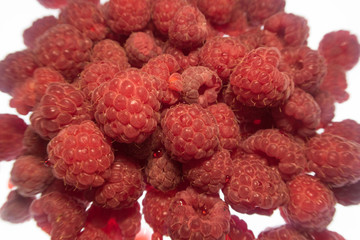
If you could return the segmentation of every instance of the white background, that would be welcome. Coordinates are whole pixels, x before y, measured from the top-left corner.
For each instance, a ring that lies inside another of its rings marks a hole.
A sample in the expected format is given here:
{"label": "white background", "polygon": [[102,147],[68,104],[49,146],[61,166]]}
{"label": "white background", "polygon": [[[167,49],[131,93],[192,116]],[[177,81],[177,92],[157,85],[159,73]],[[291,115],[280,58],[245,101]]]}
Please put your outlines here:
{"label": "white background", "polygon": [[[309,46],[313,49],[317,49],[319,42],[324,34],[332,31],[344,29],[350,31],[355,34],[360,38],[360,21],[359,4],[357,0],[287,0],[286,11],[303,16],[307,19],[310,29]],[[4,1],[0,9],[0,59],[3,59],[7,54],[24,49],[25,47],[22,41],[22,31],[30,26],[33,21],[40,17],[53,14],[57,15],[57,11],[45,9],[35,0],[12,0],[8,1]],[[339,232],[348,240],[356,240],[360,239],[360,206],[344,207],[338,205],[335,217],[328,229]],[[348,91],[350,94],[350,98],[347,102],[337,106],[335,120],[338,121],[349,118],[353,119],[360,123],[360,112],[358,108],[358,103],[360,103],[360,63],[354,69],[347,73],[348,83]],[[17,225],[9,224],[0,220],[0,238],[6,240],[34,239],[41,240],[50,239],[46,234],[36,227],[33,221]],[[242,215],[239,216],[247,221],[248,226],[256,235],[267,227],[283,224],[283,221],[277,211],[272,217],[265,217]],[[4,202],[9,191],[7,185],[11,168],[11,163],[0,162],[0,206]],[[17,113],[8,107],[9,97],[0,92],[0,113]]]}

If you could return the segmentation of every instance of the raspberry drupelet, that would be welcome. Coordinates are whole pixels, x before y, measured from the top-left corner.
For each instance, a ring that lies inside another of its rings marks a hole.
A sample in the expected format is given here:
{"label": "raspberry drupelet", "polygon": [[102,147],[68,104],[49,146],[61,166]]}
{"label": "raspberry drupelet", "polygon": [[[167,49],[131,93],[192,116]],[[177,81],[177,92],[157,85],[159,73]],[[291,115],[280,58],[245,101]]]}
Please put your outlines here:
{"label": "raspberry drupelet", "polygon": [[17,190],[12,190],[8,195],[5,203],[1,206],[0,211],[0,218],[5,221],[16,224],[18,223],[22,223],[31,219],[30,212],[29,213],[30,206],[34,199],[33,197],[25,197],[19,194]]}
{"label": "raspberry drupelet", "polygon": [[214,0],[198,0],[197,2],[197,6],[199,9],[205,16],[209,21],[215,24],[224,24],[230,21],[231,15],[236,3],[236,0],[220,0],[222,1]]}
{"label": "raspberry drupelet", "polygon": [[46,16],[38,19],[34,21],[30,27],[24,30],[23,35],[23,39],[24,43],[29,49],[33,49],[35,46],[36,39],[40,36],[50,28],[58,24],[58,19],[51,15],[50,16]]}

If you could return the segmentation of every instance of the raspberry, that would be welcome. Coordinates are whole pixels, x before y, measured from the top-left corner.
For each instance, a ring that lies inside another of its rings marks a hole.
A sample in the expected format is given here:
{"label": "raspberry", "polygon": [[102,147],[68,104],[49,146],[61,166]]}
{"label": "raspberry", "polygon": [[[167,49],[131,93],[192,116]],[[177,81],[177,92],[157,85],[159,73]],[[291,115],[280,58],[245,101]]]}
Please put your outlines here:
{"label": "raspberry", "polygon": [[62,8],[66,6],[68,1],[69,0],[37,0],[38,2],[46,8],[55,9]]}
{"label": "raspberry", "polygon": [[264,29],[271,32],[276,34],[282,42],[284,46],[294,46],[292,47],[300,46],[306,43],[306,41],[309,35],[309,28],[307,24],[307,20],[300,16],[290,13],[280,12],[268,18],[264,21]]}
{"label": "raspberry", "polygon": [[307,160],[305,156],[304,147],[292,138],[277,129],[268,129],[264,130],[259,130],[254,134],[243,141],[242,146],[245,152],[250,153],[255,153],[268,159],[268,163],[271,165],[276,165],[285,180],[290,179],[291,177],[303,172],[307,163]]}
{"label": "raspberry", "polygon": [[246,159],[241,159],[233,163],[233,174],[224,188],[223,191],[225,197],[225,201],[237,212],[249,214],[257,213],[262,214],[263,211],[270,212],[280,206],[284,205],[288,200],[288,194],[286,186],[282,179],[278,170],[266,165],[261,161]]}
{"label": "raspberry", "polygon": [[100,229],[95,227],[90,224],[86,224],[84,229],[79,235],[76,239],[79,240],[111,240],[106,234],[105,232]]}
{"label": "raspberry", "polygon": [[129,35],[132,32],[138,31],[145,27],[150,20],[151,16],[151,0],[110,0],[106,10],[106,14],[108,26],[116,33]]}
{"label": "raspberry", "polygon": [[187,53],[188,54],[185,53],[181,50],[177,48],[168,42],[167,42],[164,47],[164,53],[170,54],[170,55],[174,56],[180,66],[180,71],[182,71],[191,66],[197,66],[199,62],[199,52],[198,50],[194,50]]}
{"label": "raspberry", "polygon": [[222,78],[224,82],[227,82],[230,75],[236,66],[242,59],[247,51],[246,47],[238,38],[232,37],[228,37],[226,38],[218,36],[220,37],[216,37],[208,39],[204,45],[200,50],[199,55],[200,60],[199,64],[207,67],[214,71]]}
{"label": "raspberry", "polygon": [[231,15],[232,12],[235,6],[236,2],[235,0],[223,0],[219,1],[215,0],[207,1],[209,0],[198,0],[197,2],[197,6],[201,12],[205,15],[205,17],[213,23],[218,24],[224,24],[230,21]]}
{"label": "raspberry", "polygon": [[105,139],[103,135],[96,125],[91,121],[84,121],[83,123],[71,125],[59,132],[59,134],[50,141],[47,149],[49,156],[49,161],[53,166],[52,168],[54,176],[59,179],[63,179],[65,183],[74,186],[78,189],[87,189],[91,187],[97,187],[102,185],[105,181],[107,172],[114,160],[114,155],[110,145]]}
{"label": "raspberry", "polygon": [[346,70],[350,70],[356,65],[359,60],[360,52],[360,45],[356,36],[356,35],[352,34],[348,31],[342,30],[331,32],[323,36],[323,37],[319,44],[318,48],[320,53],[324,56],[326,60],[329,64],[338,65],[342,67]]}
{"label": "raspberry", "polygon": [[255,240],[255,237],[252,231],[248,229],[247,225],[245,221],[240,219],[235,215],[231,215],[230,224],[230,231],[228,235],[227,236],[226,240]]}
{"label": "raspberry", "polygon": [[182,87],[182,97],[188,104],[197,103],[201,105],[201,106],[205,108],[209,105],[216,102],[219,93],[222,85],[222,81],[218,76],[215,71],[213,71],[206,67],[200,66],[188,67],[190,68],[185,69],[181,75]]}
{"label": "raspberry", "polygon": [[295,228],[289,224],[288,224],[272,228],[268,228],[261,232],[258,237],[258,240],[308,240],[310,239],[308,235],[299,231]]}
{"label": "raspberry", "polygon": [[96,4],[92,3],[91,1],[77,0],[71,0],[65,7],[61,9],[59,16],[59,23],[70,24],[77,28],[80,31],[87,37],[94,41],[100,40],[104,39],[108,31],[109,31],[106,25],[104,16],[103,16],[102,12],[98,9]]}
{"label": "raspberry", "polygon": [[336,201],[333,194],[330,189],[317,178],[309,175],[297,175],[294,179],[287,183],[290,199],[287,205],[281,208],[281,213],[286,221],[299,230],[312,231],[321,231],[325,229],[332,220],[335,212],[335,207]]}
{"label": "raspberry", "polygon": [[324,133],[327,133],[339,136],[349,140],[354,141],[360,144],[360,123],[359,125],[356,121],[349,119],[345,119],[345,120],[338,122],[333,122],[324,128]]}
{"label": "raspberry", "polygon": [[96,190],[95,197],[95,203],[100,206],[107,208],[117,208],[117,209],[130,207],[135,203],[142,194],[144,189],[144,185],[142,173],[140,168],[135,162],[132,158],[124,156],[119,155],[115,157],[115,161],[111,167],[111,172],[110,176],[105,183],[101,187]]}
{"label": "raspberry", "polygon": [[320,125],[320,118],[321,110],[319,106],[313,97],[313,96],[299,88],[295,88],[293,93],[285,104],[277,108],[272,108],[272,114],[276,124],[277,128],[282,130],[293,134],[297,134],[302,137],[310,137],[316,135],[316,130]]}
{"label": "raspberry", "polygon": [[320,120],[320,126],[318,127],[325,127],[332,121],[335,116],[335,99],[332,95],[325,91],[320,90],[315,93],[314,98],[316,102],[319,106],[321,111]]}
{"label": "raspberry", "polygon": [[219,136],[220,146],[225,149],[229,150],[233,150],[238,147],[239,143],[241,139],[239,126],[236,119],[234,112],[224,103],[219,103],[212,105],[207,108],[214,117],[217,123],[219,130]]}
{"label": "raspberry", "polygon": [[60,72],[67,80],[72,81],[81,71],[85,65],[85,64],[90,58],[90,52],[92,45],[92,41],[88,38],[84,36],[81,32],[71,25],[67,24],[57,24],[49,29],[37,39],[34,49],[34,53],[40,63],[46,66],[51,67]]}
{"label": "raspberry", "polygon": [[33,201],[30,207],[30,213],[34,218],[38,226],[51,235],[51,239],[59,239],[66,240],[75,239],[78,234],[84,225],[86,217],[85,210],[84,206],[78,203],[67,195],[63,194],[59,192],[52,192],[42,196],[38,199]]}
{"label": "raspberry", "polygon": [[58,24],[58,21],[54,16],[50,15],[51,16],[46,16],[38,19],[32,23],[32,25],[28,28],[24,30],[23,35],[24,44],[30,49],[33,49],[35,46],[36,39],[44,33],[50,28]]}
{"label": "raspberry", "polygon": [[36,133],[31,125],[29,125],[26,129],[24,133],[23,141],[24,151],[24,155],[32,155],[39,156],[44,158],[47,157],[47,147],[48,141],[42,138],[41,137],[41,136]]}
{"label": "raspberry", "polygon": [[346,73],[342,66],[332,64],[328,64],[327,67],[327,72],[321,85],[320,84],[320,89],[328,92],[335,98],[336,102],[342,103],[349,99],[349,95],[346,91],[347,87],[347,84]]}
{"label": "raspberry", "polygon": [[125,50],[127,55],[129,59],[130,64],[135,67],[141,67],[150,60],[150,59],[159,55],[163,52],[162,51],[161,47],[157,45],[153,36],[144,32],[133,32],[126,41],[125,46]]}
{"label": "raspberry", "polygon": [[56,136],[60,130],[71,124],[78,124],[83,121],[92,119],[92,115],[90,103],[85,100],[85,96],[83,92],[77,89],[73,85],[66,83],[50,83],[44,95],[30,117],[31,124],[36,132],[42,137],[46,139],[50,139]]}
{"label": "raspberry", "polygon": [[95,44],[92,50],[91,55],[91,60],[92,62],[103,61],[109,61],[114,63],[118,65],[120,69],[125,69],[129,67],[128,59],[124,48],[120,46],[121,45],[117,42],[109,39],[104,39]]}
{"label": "raspberry", "polygon": [[191,188],[187,188],[186,190],[177,192],[170,205],[168,218],[169,230],[169,235],[173,240],[188,239],[224,239],[226,234],[230,231],[230,213],[227,205],[217,196],[213,196],[204,194],[200,194]]}
{"label": "raspberry", "polygon": [[8,194],[6,202],[4,203],[0,209],[0,218],[5,221],[12,223],[22,223],[30,219],[30,214],[29,209],[31,204],[34,199],[35,198],[28,197],[24,197],[17,192],[17,190],[13,190]]}
{"label": "raspberry", "polygon": [[110,81],[104,83],[97,88],[92,97],[92,102],[96,105],[95,118],[100,127],[106,135],[120,142],[129,143],[141,143],[153,133],[159,120],[159,113],[160,103],[157,98],[158,92],[151,83],[155,80],[151,75],[134,68],[132,68],[119,73]]}
{"label": "raspberry", "polygon": [[341,235],[336,232],[331,231],[327,230],[326,230],[319,232],[314,232],[310,234],[314,237],[314,240],[345,240],[345,238],[341,236]]}
{"label": "raspberry", "polygon": [[279,12],[283,12],[285,5],[285,0],[251,0],[253,1],[248,1],[247,8],[247,14],[251,24],[254,25],[261,25],[264,21],[266,19]]}
{"label": "raspberry", "polygon": [[224,186],[229,180],[233,174],[232,164],[232,160],[230,154],[228,150],[223,149],[218,151],[212,156],[208,158],[195,162],[190,162],[186,164],[183,164],[183,172],[184,178],[188,180],[191,186],[197,189],[201,192],[208,194],[217,194]]}
{"label": "raspberry", "polygon": [[284,72],[287,72],[292,78],[296,86],[302,89],[307,92],[313,93],[318,89],[324,78],[326,73],[327,68],[325,63],[325,59],[316,51],[312,50],[306,46],[299,46],[301,47],[285,48],[281,51],[282,57],[282,61],[280,62],[279,69]]}
{"label": "raspberry", "polygon": [[54,179],[50,168],[49,168],[44,165],[44,160],[42,157],[29,155],[24,155],[17,158],[10,173],[11,177],[11,181],[17,188],[18,193],[26,197],[32,197],[46,189],[53,180]]}
{"label": "raspberry", "polygon": [[357,182],[353,184],[346,185],[342,187],[337,188],[333,188],[331,189],[333,192],[335,196],[338,203],[344,206],[355,205],[356,205],[360,204],[360,181]]}
{"label": "raspberry", "polygon": [[195,6],[189,5],[185,5],[178,10],[174,16],[170,23],[169,28],[168,34],[170,42],[180,49],[193,49],[197,47],[201,46],[207,37],[208,33],[207,24],[205,17]]}
{"label": "raspberry", "polygon": [[340,187],[345,185],[354,183],[360,180],[360,144],[338,136],[330,134],[321,134],[310,139],[307,143],[306,155],[309,161],[309,170],[315,172],[316,176],[329,185],[335,187]]}
{"label": "raspberry", "polygon": [[24,50],[16,52],[7,55],[0,63],[0,91],[7,93],[11,95],[14,90],[18,85],[22,83],[28,78],[32,76],[34,71],[39,65],[33,53],[29,50]]}
{"label": "raspberry", "polygon": [[277,106],[286,101],[293,91],[293,82],[288,75],[279,71],[278,67],[280,60],[280,52],[275,48],[260,47],[247,53],[239,64],[235,68],[230,76],[230,83],[237,100],[248,106],[262,107]]}
{"label": "raspberry", "polygon": [[212,156],[215,152],[219,144],[218,137],[218,128],[215,120],[211,113],[197,104],[178,104],[166,111],[165,115],[161,121],[161,126],[163,130],[164,138],[164,144],[166,149],[171,155],[176,156],[176,160],[184,163],[190,161]]}
{"label": "raspberry", "polygon": [[9,114],[0,114],[0,161],[9,161],[15,159],[21,153],[23,149],[23,145],[22,143],[27,125],[22,119],[15,115]]}
{"label": "raspberry", "polygon": [[160,152],[154,152],[153,156],[148,159],[147,165],[145,169],[145,173],[148,183],[157,189],[164,192],[175,189],[182,180],[181,165],[177,162],[170,158],[166,153],[162,153],[161,149]]}

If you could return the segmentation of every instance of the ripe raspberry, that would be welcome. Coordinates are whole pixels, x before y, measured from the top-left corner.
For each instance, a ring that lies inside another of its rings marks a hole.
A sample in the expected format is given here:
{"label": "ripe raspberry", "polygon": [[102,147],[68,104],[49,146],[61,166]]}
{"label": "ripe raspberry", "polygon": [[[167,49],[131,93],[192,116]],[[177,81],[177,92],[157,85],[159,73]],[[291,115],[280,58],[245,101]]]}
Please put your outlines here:
{"label": "ripe raspberry", "polygon": [[251,0],[253,1],[248,1],[247,8],[247,14],[251,25],[261,25],[264,21],[266,19],[279,12],[283,12],[285,5],[285,0]]}
{"label": "ripe raspberry", "polygon": [[307,142],[306,155],[309,161],[309,170],[315,172],[316,176],[329,185],[335,187],[340,187],[345,185],[354,183],[360,180],[360,147],[359,143],[351,141],[339,136],[323,133],[325,134],[318,135],[312,138]]}
{"label": "ripe raspberry", "polygon": [[316,130],[320,125],[320,118],[321,110],[319,106],[313,97],[313,96],[299,88],[295,88],[293,93],[285,104],[277,108],[272,108],[272,114],[275,121],[276,125],[279,129],[293,134],[297,134],[302,137],[310,137],[316,135]]}
{"label": "ripe raspberry", "polygon": [[23,150],[23,145],[22,143],[27,125],[24,120],[15,115],[9,114],[0,114],[0,161],[9,161],[15,159]]}
{"label": "ripe raspberry", "polygon": [[201,192],[208,194],[217,194],[224,186],[229,180],[233,174],[233,170],[232,161],[230,154],[228,150],[223,149],[216,152],[215,154],[208,158],[202,159],[201,161],[191,162],[183,165],[183,172],[184,178],[188,180],[191,186],[197,189]]}
{"label": "ripe raspberry", "polygon": [[92,115],[90,103],[86,101],[84,93],[76,88],[72,85],[67,83],[50,83],[44,95],[30,117],[31,124],[36,132],[42,137],[46,139],[50,139],[56,136],[60,130],[71,124],[78,124],[83,121],[92,119]]}
{"label": "ripe raspberry", "polygon": [[336,101],[340,103],[344,102],[349,99],[349,95],[346,91],[347,87],[347,84],[346,73],[342,66],[332,64],[328,64],[327,67],[327,72],[320,87],[321,90],[329,92],[335,99]]}
{"label": "ripe raspberry", "polygon": [[268,228],[261,232],[258,237],[258,240],[310,240],[310,237],[306,234],[301,232],[289,224],[288,224],[272,228]]}
{"label": "ripe raspberry", "polygon": [[345,240],[345,238],[336,232],[331,231],[327,230],[326,230],[319,232],[315,232],[311,233],[312,237],[314,237],[314,240]]}
{"label": "ripe raspberry", "polygon": [[40,36],[50,28],[58,24],[58,20],[52,15],[48,16],[46,16],[38,19],[32,23],[32,24],[29,28],[25,29],[23,33],[23,37],[24,43],[28,48],[33,49],[35,46],[36,39]]}
{"label": "ripe raspberry", "polygon": [[349,119],[345,119],[345,120],[338,122],[333,122],[324,128],[324,133],[327,133],[340,136],[349,140],[354,141],[360,144],[360,123],[359,125],[356,121]]}
{"label": "ripe raspberry", "polygon": [[199,55],[200,60],[199,64],[207,67],[214,71],[222,78],[224,82],[227,82],[230,75],[236,66],[242,59],[247,51],[246,47],[238,38],[232,37],[222,37],[218,36],[213,38],[208,39],[204,45],[200,50]]}
{"label": "ripe raspberry", "polygon": [[46,8],[55,9],[62,8],[66,6],[68,1],[69,0],[37,0],[38,2]]}
{"label": "ripe raspberry", "polygon": [[224,103],[219,103],[212,105],[207,108],[214,117],[218,125],[219,131],[219,138],[220,146],[225,149],[229,150],[233,150],[238,147],[239,143],[241,139],[239,127],[234,113],[229,106]]}
{"label": "ripe raspberry", "polygon": [[85,210],[84,206],[78,203],[73,199],[69,196],[58,192],[52,192],[42,196],[38,199],[33,201],[30,207],[30,212],[39,227],[44,231],[51,235],[51,239],[57,239],[68,240],[75,239],[78,234],[83,227],[85,222],[86,216]]}
{"label": "ripe raspberry", "polygon": [[204,194],[200,194],[191,188],[187,188],[186,190],[177,192],[170,205],[168,219],[169,229],[169,235],[173,240],[188,239],[217,239],[215,240],[225,239],[225,235],[230,232],[230,213],[227,205],[217,196],[208,195]]}
{"label": "ripe raspberry", "polygon": [[233,0],[223,0],[219,1],[215,0],[207,1],[209,0],[198,0],[197,2],[197,6],[199,9],[205,16],[211,22],[217,24],[224,24],[230,21],[231,15],[237,1]]}
{"label": "ripe raspberry", "polygon": [[360,181],[356,182],[356,183],[337,188],[333,188],[331,189],[333,192],[335,196],[338,203],[344,206],[355,205],[356,205],[360,204]]}
{"label": "ripe raspberry", "polygon": [[128,35],[132,32],[138,31],[145,27],[150,20],[151,16],[151,0],[110,0],[107,6],[105,15],[106,15],[108,25],[112,31],[116,33]]}
{"label": "ripe raspberry", "polygon": [[31,125],[29,125],[26,129],[24,133],[23,141],[24,150],[23,154],[26,155],[32,155],[42,157],[45,159],[46,156],[47,158],[47,147],[48,141],[42,138],[41,137],[41,136],[36,133]]}
{"label": "ripe raspberry", "polygon": [[278,170],[272,167],[267,166],[261,161],[246,159],[241,159],[233,164],[233,174],[224,188],[223,191],[225,197],[225,201],[237,212],[249,214],[257,213],[262,214],[263,211],[271,213],[274,209],[287,203],[289,197],[286,186]]}
{"label": "ripe raspberry", "polygon": [[306,41],[309,35],[309,28],[307,24],[307,20],[300,16],[289,13],[284,12],[280,12],[268,18],[264,22],[264,29],[271,32],[276,34],[281,40],[284,46],[294,46],[292,47],[300,46],[306,43]]}
{"label": "ripe raspberry", "polygon": [[23,50],[21,51],[15,52],[7,55],[0,63],[0,91],[7,93],[11,95],[15,88],[22,83],[28,78],[32,76],[34,71],[39,65],[33,53],[29,50]]}
{"label": "ripe raspberry", "polygon": [[259,130],[254,134],[243,141],[242,146],[245,152],[250,153],[256,153],[268,159],[268,164],[272,165],[276,165],[280,172],[284,180],[290,179],[291,177],[303,172],[307,163],[307,160],[305,156],[304,147],[292,138],[277,129],[267,129],[265,130]]}
{"label": "ripe raspberry", "polygon": [[34,53],[41,64],[51,67],[60,72],[67,80],[72,81],[81,71],[85,65],[85,64],[90,58],[90,52],[92,45],[92,41],[86,37],[78,30],[74,26],[67,24],[57,24],[49,29],[37,39],[34,49]]}
{"label": "ripe raspberry", "polygon": [[54,179],[50,168],[46,167],[44,164],[45,161],[42,157],[30,155],[24,155],[17,158],[10,173],[11,177],[11,181],[17,188],[18,193],[26,197],[32,197],[39,193],[43,192]]}
{"label": "ripe raspberry", "polygon": [[331,32],[323,36],[322,40],[320,41],[318,49],[320,53],[324,56],[326,60],[329,64],[338,65],[342,66],[345,70],[349,70],[353,68],[357,63],[359,59],[360,53],[360,45],[356,36],[357,35],[351,34],[349,31],[341,30],[337,31]]}
{"label": "ripe raspberry", "polygon": [[177,48],[169,42],[167,42],[164,47],[163,52],[171,55],[174,56],[180,66],[180,72],[191,66],[198,66],[199,60],[199,51],[197,50],[195,50],[185,53],[181,50]]}
{"label": "ripe raspberry", "polygon": [[279,68],[281,71],[286,72],[291,76],[296,86],[300,88],[309,93],[314,93],[318,89],[324,78],[326,73],[327,68],[325,63],[325,59],[316,51],[312,50],[306,46],[299,46],[301,47],[284,48],[281,53],[282,55],[282,59],[280,63]]}
{"label": "ripe raspberry", "polygon": [[208,32],[207,23],[205,17],[195,6],[189,5],[185,5],[178,10],[174,16],[170,23],[169,28],[168,34],[170,42],[180,49],[193,49],[202,45],[207,38]]}
{"label": "ripe raspberry", "polygon": [[91,225],[92,224],[86,224],[84,230],[80,233],[76,239],[79,240],[111,240],[110,237],[108,237],[104,231]]}
{"label": "ripe raspberry", "polygon": [[154,77],[138,69],[131,68],[117,74],[111,81],[101,84],[95,91],[92,97],[92,102],[96,105],[95,118],[100,127],[106,135],[117,141],[127,143],[141,143],[153,133],[159,120],[159,115],[160,103],[157,98],[158,96],[158,90],[153,87]]}
{"label": "ripe raspberry", "polygon": [[287,223],[289,223],[296,228],[300,230],[311,231],[321,231],[325,229],[332,220],[335,212],[335,207],[336,201],[333,194],[330,189],[317,178],[309,175],[297,175],[294,179],[287,183],[290,199],[287,205],[281,208],[281,213]]}
{"label": "ripe raspberry", "polygon": [[106,25],[105,18],[99,8],[95,4],[90,1],[78,0],[71,0],[65,7],[61,9],[59,16],[59,23],[63,23],[72,25],[80,31],[87,37],[94,41],[96,41],[104,39],[109,30]]}
{"label": "ripe raspberry", "polygon": [[320,90],[315,93],[314,98],[315,100],[319,106],[321,111],[319,128],[322,128],[327,126],[332,121],[335,116],[335,98],[329,93],[325,91]]}
{"label": "ripe raspberry", "polygon": [[166,149],[171,155],[176,156],[176,160],[184,163],[193,160],[197,160],[206,157],[211,157],[215,152],[219,144],[218,137],[218,128],[215,120],[211,113],[197,104],[178,104],[166,111],[165,115],[161,121],[161,126],[163,130],[164,138],[164,144]]}
{"label": "ripe raspberry", "polygon": [[125,50],[127,55],[129,59],[130,64],[135,67],[141,67],[151,59],[161,54],[163,52],[162,51],[161,47],[156,44],[155,39],[153,36],[145,32],[133,32],[126,41],[125,46]]}
{"label": "ripe raspberry", "polygon": [[30,214],[29,209],[31,204],[34,199],[35,198],[29,197],[23,197],[23,196],[19,194],[17,190],[13,190],[8,194],[6,202],[1,206],[0,211],[0,218],[5,221],[16,224],[17,223],[22,223],[30,219]]}
{"label": "ripe raspberry", "polygon": [[118,42],[109,39],[105,39],[101,41],[100,41],[94,45],[94,46],[91,53],[91,60],[92,62],[103,61],[109,61],[114,63],[118,65],[121,70],[128,68],[131,65],[129,65],[125,50]]}
{"label": "ripe raspberry", "polygon": [[82,123],[71,125],[60,131],[58,135],[49,142],[47,150],[49,155],[49,160],[52,165],[52,170],[55,177],[59,179],[63,179],[65,183],[74,186],[78,189],[87,189],[91,187],[97,187],[103,184],[107,175],[107,172],[114,160],[114,155],[110,145],[106,140],[98,127],[91,121],[83,121]]}
{"label": "ripe raspberry", "polygon": [[289,76],[285,73],[280,72],[278,68],[281,56],[279,51],[275,48],[260,47],[247,53],[239,64],[235,68],[230,76],[230,83],[237,100],[248,106],[262,107],[277,106],[287,100],[293,91],[293,82]]}
{"label": "ripe raspberry", "polygon": [[230,224],[230,231],[228,235],[226,236],[226,240],[255,240],[255,237],[252,231],[248,229],[247,225],[245,221],[240,219],[235,215],[231,215]]}
{"label": "ripe raspberry", "polygon": [[107,180],[101,187],[96,190],[95,197],[95,202],[96,204],[105,208],[117,208],[117,209],[130,207],[137,201],[142,194],[145,186],[144,185],[142,173],[140,168],[132,158],[120,155],[115,157],[115,160],[111,167],[110,177]]}

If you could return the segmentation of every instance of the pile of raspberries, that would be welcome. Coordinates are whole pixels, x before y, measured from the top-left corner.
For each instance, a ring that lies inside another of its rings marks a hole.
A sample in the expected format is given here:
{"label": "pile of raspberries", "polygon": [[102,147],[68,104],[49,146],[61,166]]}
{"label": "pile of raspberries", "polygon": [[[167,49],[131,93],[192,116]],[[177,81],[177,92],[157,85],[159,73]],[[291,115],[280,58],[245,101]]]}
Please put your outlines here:
{"label": "pile of raspberries", "polygon": [[[101,4],[99,0],[38,0],[44,7],[59,9],[59,15],[42,17],[22,33],[26,49],[9,54],[0,63],[0,90],[11,96],[10,106],[23,116],[0,114],[0,161],[14,161],[10,179],[11,191],[0,211],[1,218],[12,223],[21,223],[31,218],[54,240],[135,239],[141,228],[142,216],[153,230],[152,240],[161,240],[165,235],[175,240],[277,240],[292,239],[313,240],[344,239],[340,234],[327,229],[334,216],[336,203],[346,206],[360,204],[360,124],[350,119],[333,122],[335,105],[348,99],[346,74],[359,60],[360,46],[356,36],[345,30],[334,31],[325,35],[315,50],[307,46],[309,28],[306,18],[284,11],[285,0],[111,0]],[[239,213],[271,216],[277,208],[287,224],[278,227],[266,228],[256,237],[243,219],[230,213],[230,208]],[[141,204],[138,199],[145,195]]]}

